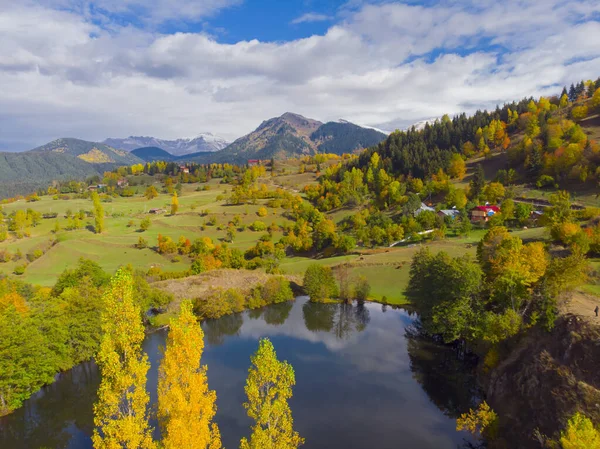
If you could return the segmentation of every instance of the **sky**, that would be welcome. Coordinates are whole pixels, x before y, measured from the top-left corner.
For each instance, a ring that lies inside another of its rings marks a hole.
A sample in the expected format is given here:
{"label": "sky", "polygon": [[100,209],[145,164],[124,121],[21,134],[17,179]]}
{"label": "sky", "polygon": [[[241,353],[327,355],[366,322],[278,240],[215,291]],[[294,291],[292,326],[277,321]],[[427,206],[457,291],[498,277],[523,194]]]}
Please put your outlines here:
{"label": "sky", "polygon": [[596,0],[432,0],[404,2],[345,0],[0,0],[0,151],[26,150],[63,136],[98,141],[111,137],[141,135],[172,139],[209,132],[232,140],[255,129],[262,121],[289,111],[322,121],[342,119],[391,131],[404,128],[421,120],[487,108],[524,97],[557,94],[565,84],[600,77],[600,2]]}

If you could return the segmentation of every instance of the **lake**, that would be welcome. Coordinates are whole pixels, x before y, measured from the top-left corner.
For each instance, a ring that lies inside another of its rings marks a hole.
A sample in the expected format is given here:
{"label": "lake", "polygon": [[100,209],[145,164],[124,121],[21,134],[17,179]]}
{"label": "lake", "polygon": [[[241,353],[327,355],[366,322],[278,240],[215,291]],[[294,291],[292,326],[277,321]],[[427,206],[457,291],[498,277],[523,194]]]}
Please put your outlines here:
{"label": "lake", "polygon": [[[295,367],[296,384],[291,402],[295,429],[307,440],[303,448],[326,449],[368,448],[373,449],[454,449],[463,445],[467,436],[455,431],[455,418],[477,402],[478,392],[472,367],[459,359],[452,348],[437,344],[419,335],[416,314],[371,303],[350,305],[309,303],[307,296],[295,301],[229,316],[203,323],[206,345],[202,361],[208,365],[209,386],[217,392],[218,417],[224,448],[237,449],[241,437],[249,435],[251,422],[241,404],[245,401],[244,387],[251,355],[257,348],[259,337],[270,337],[280,360],[286,359]],[[93,430],[93,405],[100,380],[97,368],[93,362],[87,362],[57,377],[57,381],[36,394],[20,409],[0,420],[0,449],[65,448],[92,448],[90,437]],[[157,371],[161,356],[160,347],[165,344],[166,331],[149,334],[144,344],[152,365],[149,373],[148,384],[152,402],[156,401]]]}

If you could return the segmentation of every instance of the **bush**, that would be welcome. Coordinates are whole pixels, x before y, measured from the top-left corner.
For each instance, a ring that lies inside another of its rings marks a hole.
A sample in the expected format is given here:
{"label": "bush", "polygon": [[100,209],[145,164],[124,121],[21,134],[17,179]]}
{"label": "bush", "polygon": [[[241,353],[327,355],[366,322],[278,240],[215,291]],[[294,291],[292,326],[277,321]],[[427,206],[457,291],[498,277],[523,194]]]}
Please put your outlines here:
{"label": "bush", "polygon": [[357,280],[354,287],[354,293],[355,299],[360,300],[367,300],[370,293],[371,289],[370,283],[366,277],[361,275]]}
{"label": "bush", "polygon": [[24,274],[25,273],[26,265],[18,265],[20,266],[16,266],[14,270],[14,274],[19,276]]}
{"label": "bush", "polygon": [[148,244],[148,241],[142,237],[140,236],[137,243],[135,245],[136,248],[141,249],[147,248]]}
{"label": "bush", "polygon": [[317,264],[311,264],[307,269],[304,276],[304,288],[312,301],[317,302],[324,301],[328,299],[337,297],[339,294],[339,290],[332,271],[330,267],[321,266]]}
{"label": "bush", "polygon": [[256,232],[265,231],[267,228],[266,224],[264,222],[260,221],[255,221],[250,225],[250,229]]}
{"label": "bush", "polygon": [[26,257],[29,262],[33,262],[33,261],[38,259],[43,256],[44,252],[40,249],[37,249],[29,253],[27,253]]}
{"label": "bush", "polygon": [[260,287],[260,293],[262,298],[265,302],[267,304],[279,303],[292,300],[294,297],[289,281],[283,276],[277,276],[275,277],[271,277],[265,284]]}
{"label": "bush", "polygon": [[244,310],[246,302],[243,294],[237,289],[232,288],[227,290],[219,289],[215,289],[204,298],[199,298],[194,301],[194,312],[204,319],[216,319],[228,314],[240,312]]}
{"label": "bush", "polygon": [[268,212],[266,208],[264,207],[260,207],[257,212],[257,215],[260,217],[264,217],[268,215]]}

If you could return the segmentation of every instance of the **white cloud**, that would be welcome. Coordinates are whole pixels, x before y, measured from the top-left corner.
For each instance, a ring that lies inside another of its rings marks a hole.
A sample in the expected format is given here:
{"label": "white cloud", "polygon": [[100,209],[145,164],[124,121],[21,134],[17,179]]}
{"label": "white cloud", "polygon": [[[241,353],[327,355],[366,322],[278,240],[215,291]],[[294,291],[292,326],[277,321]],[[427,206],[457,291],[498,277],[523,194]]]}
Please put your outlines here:
{"label": "white cloud", "polygon": [[[182,33],[167,35],[112,23],[99,25],[77,8],[56,9],[59,1],[72,6],[73,0],[48,0],[16,6],[0,0],[0,148],[26,149],[64,135],[92,139],[140,134],[168,138],[193,135],[205,129],[232,139],[253,129],[263,120],[290,110],[320,120],[344,119],[389,130],[421,119],[489,107],[526,96],[556,93],[566,83],[600,76],[600,24],[597,20],[600,5],[597,1],[547,0],[542,2],[504,1],[443,2],[437,6],[427,7],[402,4],[365,5],[344,14],[344,20],[330,27],[325,34],[287,42],[261,42],[255,39],[227,45],[204,33]],[[233,2],[218,1],[198,3],[178,0],[183,7],[178,17],[196,17]],[[106,8],[134,8],[142,0],[102,0]],[[167,4],[166,0],[152,0],[158,12]]]}
{"label": "white cloud", "polygon": [[328,15],[315,13],[305,13],[292,21],[291,23],[294,24],[310,23],[315,22],[327,21],[332,19],[332,17]]}

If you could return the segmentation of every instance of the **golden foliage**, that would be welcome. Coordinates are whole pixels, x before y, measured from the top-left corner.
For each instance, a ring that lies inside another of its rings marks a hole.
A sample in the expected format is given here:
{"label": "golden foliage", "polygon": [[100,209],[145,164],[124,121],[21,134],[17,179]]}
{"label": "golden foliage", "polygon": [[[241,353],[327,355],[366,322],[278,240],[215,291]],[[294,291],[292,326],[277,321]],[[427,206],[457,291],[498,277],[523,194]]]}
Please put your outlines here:
{"label": "golden foliage", "polygon": [[560,442],[562,449],[600,449],[600,432],[593,425],[592,421],[581,413],[576,413],[568,422],[566,430],[561,433]]}
{"label": "golden foliage", "polygon": [[96,359],[102,374],[102,381],[98,391],[98,399],[94,407],[94,423],[96,427],[92,438],[94,449],[154,449],[155,445],[151,436],[151,429],[148,424],[148,407],[149,396],[145,389],[147,372],[150,366],[147,357],[142,351],[141,347],[144,337],[144,331],[139,308],[133,301],[133,280],[130,273],[121,268],[111,281],[111,286],[103,296],[104,308],[101,317],[101,328],[104,336]]}
{"label": "golden foliage", "polygon": [[92,163],[111,163],[115,161],[106,154],[98,149],[94,148],[86,153],[82,154],[77,157],[87,162]]}
{"label": "golden foliage", "polygon": [[259,348],[251,359],[252,363],[246,385],[245,390],[248,400],[244,405],[248,412],[248,416],[254,419],[256,423],[252,428],[252,432],[249,442],[245,437],[241,441],[240,449],[294,449],[305,442],[293,428],[293,420],[288,402],[292,395],[292,388],[295,383],[295,376],[293,368],[289,363],[278,361],[272,343],[267,339],[262,339],[259,344]]}
{"label": "golden foliage", "polygon": [[177,319],[171,320],[165,353],[159,369],[158,396],[158,416],[163,432],[163,449],[221,449],[220,433],[217,425],[211,422],[216,412],[216,392],[208,389],[207,368],[200,365],[204,346],[202,330],[192,312],[192,304],[188,301],[184,301],[181,306],[181,311]]}
{"label": "golden foliage", "polygon": [[498,416],[485,401],[480,404],[476,410],[470,409],[469,413],[462,414],[457,420],[456,430],[459,431],[465,430],[476,436],[484,436],[489,439],[493,439],[497,435]]}

